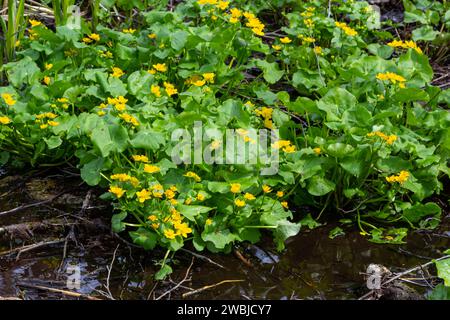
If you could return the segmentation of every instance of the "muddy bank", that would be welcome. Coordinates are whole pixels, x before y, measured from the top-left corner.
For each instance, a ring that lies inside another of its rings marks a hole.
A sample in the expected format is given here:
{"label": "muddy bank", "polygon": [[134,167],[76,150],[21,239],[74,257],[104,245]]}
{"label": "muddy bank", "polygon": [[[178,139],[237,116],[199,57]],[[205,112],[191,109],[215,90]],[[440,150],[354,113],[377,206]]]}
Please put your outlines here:
{"label": "muddy bank", "polygon": [[[184,294],[185,299],[357,299],[367,292],[364,272],[369,264],[374,263],[386,266],[393,272],[401,271],[441,256],[443,251],[450,247],[449,216],[444,217],[440,228],[431,232],[412,231],[405,244],[400,246],[371,244],[355,230],[346,230],[346,235],[330,240],[329,231],[336,225],[326,225],[310,231],[305,229],[297,236],[289,239],[286,252],[278,253],[274,249],[269,238],[256,246],[248,245],[237,247],[234,254],[227,255],[204,253],[199,256],[187,251],[178,252],[173,259],[174,272],[168,280],[158,282],[153,279],[154,273],[159,269],[153,264],[164,256],[163,252],[158,250],[147,252],[130,244],[125,234],[120,238],[111,233],[109,225],[112,208],[98,199],[101,192],[91,190],[80,182],[79,178],[66,172],[58,172],[50,174],[18,177],[4,177],[0,182],[0,212],[35,203],[42,203],[0,216],[0,296],[28,299],[76,299],[90,297],[105,299],[182,299]],[[60,290],[68,290],[67,278],[73,274],[74,267],[80,271],[80,288],[68,291],[77,292],[81,296],[70,296]],[[416,278],[409,283],[419,295],[427,292],[434,281],[432,274],[423,274],[429,283]]]}

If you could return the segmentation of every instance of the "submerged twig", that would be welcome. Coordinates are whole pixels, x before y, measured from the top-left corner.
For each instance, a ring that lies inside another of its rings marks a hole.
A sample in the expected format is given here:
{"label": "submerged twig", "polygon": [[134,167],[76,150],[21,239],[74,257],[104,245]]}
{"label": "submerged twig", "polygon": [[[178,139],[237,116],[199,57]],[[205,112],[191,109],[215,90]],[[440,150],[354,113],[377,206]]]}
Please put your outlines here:
{"label": "submerged twig", "polygon": [[212,288],[219,286],[223,284],[230,283],[242,282],[246,280],[238,279],[240,280],[224,280],[218,283],[210,285],[205,286],[201,288],[182,294],[182,297],[185,298],[192,295],[199,293]]}
{"label": "submerged twig", "polygon": [[19,282],[18,284],[17,282],[17,286],[35,289],[48,291],[58,293],[69,296],[83,298],[90,300],[101,300],[101,299],[91,296],[79,293],[72,291],[65,290],[54,288],[37,285],[28,284],[23,282]]}

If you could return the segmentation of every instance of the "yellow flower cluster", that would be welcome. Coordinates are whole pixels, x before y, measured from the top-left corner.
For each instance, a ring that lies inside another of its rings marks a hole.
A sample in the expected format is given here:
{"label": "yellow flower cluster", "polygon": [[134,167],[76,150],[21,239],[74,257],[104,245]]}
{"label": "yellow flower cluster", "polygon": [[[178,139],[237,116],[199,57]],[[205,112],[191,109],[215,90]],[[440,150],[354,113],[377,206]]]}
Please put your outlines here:
{"label": "yellow flower cluster", "polygon": [[124,73],[120,68],[116,67],[112,67],[112,71],[113,71],[111,74],[112,77],[119,78],[124,75]]}
{"label": "yellow flower cluster", "polygon": [[273,127],[272,117],[273,109],[271,108],[265,107],[260,108],[262,109],[255,109],[255,113],[259,116],[263,117],[264,121],[264,126],[269,129],[272,129]]}
{"label": "yellow flower cluster", "polygon": [[423,53],[421,49],[414,41],[410,40],[411,41],[394,40],[394,41],[388,43],[387,45],[391,47],[396,48],[413,49],[420,54],[422,54]]}
{"label": "yellow flower cluster", "polygon": [[336,21],[335,23],[336,27],[337,27],[345,32],[346,35],[351,36],[356,36],[358,34],[357,31],[352,28],[348,26],[347,25],[346,23],[342,22],[338,22]]}
{"label": "yellow flower cluster", "polygon": [[280,38],[280,42],[284,44],[287,44],[292,42],[292,40],[288,37],[282,37],[284,38]]}
{"label": "yellow flower cluster", "polygon": [[124,96],[120,96],[116,98],[108,98],[107,100],[108,104],[114,106],[114,107],[117,111],[122,112],[126,109],[126,104],[128,101],[129,100],[123,97]]}
{"label": "yellow flower cluster", "polygon": [[239,9],[235,8],[231,8],[230,11],[230,15],[229,22],[234,24],[235,23],[239,22],[239,18],[242,16],[242,12]]}
{"label": "yellow flower cluster", "polygon": [[42,22],[41,22],[37,20],[30,19],[29,21],[32,28],[33,27],[41,26],[43,25]]}
{"label": "yellow flower cluster", "polygon": [[88,36],[83,38],[82,41],[87,44],[90,43],[94,42],[92,41],[98,42],[100,40],[100,36],[98,34],[94,33],[93,33],[89,35]]}
{"label": "yellow flower cluster", "polygon": [[142,162],[147,163],[149,160],[147,156],[143,155],[133,155],[132,157],[134,161],[138,162]]}
{"label": "yellow flower cluster", "polygon": [[11,119],[9,117],[5,116],[0,116],[0,124],[5,125],[11,123]]}
{"label": "yellow flower cluster", "polygon": [[177,89],[175,88],[173,84],[166,82],[163,83],[163,84],[165,88],[165,90],[167,94],[169,97],[178,93]]}
{"label": "yellow flower cluster", "polygon": [[155,173],[160,172],[160,168],[158,166],[149,164],[145,164],[144,167],[144,172],[152,174]]}
{"label": "yellow flower cluster", "polygon": [[123,29],[122,32],[125,33],[132,34],[136,32],[136,29],[130,28],[128,29]]}
{"label": "yellow flower cluster", "polygon": [[151,93],[155,95],[156,97],[160,97],[161,95],[161,90],[160,86],[156,85],[151,85],[151,90],[150,88]]}
{"label": "yellow flower cluster", "polygon": [[2,93],[1,96],[5,103],[9,106],[13,106],[16,102],[11,94],[7,93]]}
{"label": "yellow flower cluster", "polygon": [[113,54],[110,51],[106,50],[105,51],[99,50],[99,53],[100,57],[105,58],[111,59],[113,58]]}
{"label": "yellow flower cluster", "polygon": [[315,147],[317,148],[313,148],[314,153],[318,155],[319,155],[323,152],[322,151],[320,147]]}
{"label": "yellow flower cluster", "polygon": [[139,126],[139,121],[133,116],[127,113],[123,113],[119,114],[119,117],[126,122],[132,124],[134,127]]}
{"label": "yellow flower cluster", "polygon": [[386,181],[390,183],[394,183],[397,182],[401,184],[402,184],[407,181],[410,175],[411,174],[407,171],[403,170],[397,175],[393,175],[386,177]]}
{"label": "yellow flower cluster", "polygon": [[387,72],[385,73],[378,73],[376,77],[378,79],[384,81],[389,81],[393,83],[394,84],[398,83],[399,87],[401,88],[405,88],[405,84],[406,80],[405,78],[399,75],[392,72]]}
{"label": "yellow flower cluster", "polygon": [[151,74],[156,74],[156,72],[161,72],[163,73],[167,71],[167,67],[165,63],[157,63],[152,65],[152,69],[151,69],[147,71]]}
{"label": "yellow flower cluster", "polygon": [[191,171],[190,171],[185,174],[183,175],[186,177],[194,179],[194,181],[199,182],[201,181],[201,178],[195,173]]}
{"label": "yellow flower cluster", "polygon": [[387,144],[391,145],[397,140],[397,136],[395,135],[389,135],[389,136],[379,131],[375,131],[367,134],[368,137],[372,137],[377,136],[386,141]]}
{"label": "yellow flower cluster", "polygon": [[118,198],[120,198],[124,195],[125,191],[125,190],[120,187],[114,186],[110,186],[109,190],[108,191],[113,194]]}
{"label": "yellow flower cluster", "polygon": [[236,130],[236,131],[240,137],[241,136],[244,140],[246,142],[250,142],[251,144],[255,144],[256,142],[256,141],[248,136],[249,131],[241,128],[237,129]]}
{"label": "yellow flower cluster", "polygon": [[257,35],[260,36],[264,36],[264,34],[263,30],[265,26],[253,13],[248,12],[244,12],[243,14],[246,19],[247,19],[246,26],[250,28],[251,28],[252,32]]}
{"label": "yellow flower cluster", "polygon": [[189,85],[194,85],[200,87],[206,84],[207,83],[214,83],[215,73],[204,73],[200,76],[201,75],[194,75],[186,79],[185,83]]}
{"label": "yellow flower cluster", "polygon": [[139,185],[139,181],[137,178],[124,173],[120,173],[118,174],[114,174],[110,176],[111,181],[112,180],[116,180],[122,182],[129,182],[135,187]]}
{"label": "yellow flower cluster", "polygon": [[[46,112],[48,113],[41,113],[43,114],[36,115],[36,119],[35,122],[37,123],[41,123],[40,126],[41,129],[45,129],[49,126],[58,126],[60,123],[56,121],[52,120],[54,119],[58,116],[57,115],[51,112]],[[42,122],[46,119],[50,119],[46,123]]]}
{"label": "yellow flower cluster", "polygon": [[292,153],[296,151],[296,146],[292,145],[290,141],[288,140],[279,140],[272,144],[272,148],[277,149],[281,149],[286,153]]}

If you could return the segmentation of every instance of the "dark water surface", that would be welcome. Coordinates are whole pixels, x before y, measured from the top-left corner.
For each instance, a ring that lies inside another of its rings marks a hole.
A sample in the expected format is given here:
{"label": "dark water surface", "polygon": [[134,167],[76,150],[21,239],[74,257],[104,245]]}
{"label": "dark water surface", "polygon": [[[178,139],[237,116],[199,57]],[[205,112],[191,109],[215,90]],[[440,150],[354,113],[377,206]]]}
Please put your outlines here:
{"label": "dark water surface", "polygon": [[[78,186],[72,193],[47,204],[0,216],[0,296],[30,299],[77,299],[55,292],[27,287],[26,284],[67,290],[68,266],[79,266],[81,276],[80,289],[74,291],[104,299],[112,297],[116,299],[149,299],[162,298],[181,299],[183,293],[227,280],[244,280],[221,284],[188,297],[188,299],[355,299],[366,293],[364,273],[370,263],[382,264],[394,272],[425,263],[430,259],[440,257],[445,249],[450,248],[449,217],[444,217],[442,227],[432,232],[412,232],[404,245],[382,245],[369,242],[355,230],[346,230],[346,235],[331,239],[327,236],[334,225],[323,226],[311,231],[305,230],[289,240],[283,253],[275,252],[269,238],[256,246],[242,246],[237,249],[250,263],[246,263],[234,253],[228,255],[201,253],[226,268],[224,269],[203,259],[196,257],[187,280],[175,290],[166,293],[183,279],[194,256],[188,252],[177,252],[172,263],[174,271],[169,281],[157,282],[152,278],[157,269],[153,263],[165,256],[163,251],[145,252],[138,248],[131,247],[110,232],[109,227],[111,209],[93,201],[84,210],[80,210],[88,189]],[[57,175],[44,181],[35,180],[25,182],[15,191],[13,187],[21,178],[0,181],[0,212],[25,204],[47,199],[61,190],[62,179]],[[4,254],[8,250],[30,244],[61,238],[61,243],[42,246],[20,254]],[[109,292],[107,287],[108,271],[116,248],[116,255],[109,277]],[[423,294],[428,288],[413,287]],[[11,231],[11,225],[20,227]]]}

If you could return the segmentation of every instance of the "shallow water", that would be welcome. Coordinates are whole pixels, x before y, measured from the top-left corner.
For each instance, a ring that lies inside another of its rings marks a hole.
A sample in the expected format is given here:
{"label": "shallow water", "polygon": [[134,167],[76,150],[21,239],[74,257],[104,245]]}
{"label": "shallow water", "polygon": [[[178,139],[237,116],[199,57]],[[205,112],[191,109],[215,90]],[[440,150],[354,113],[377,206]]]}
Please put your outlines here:
{"label": "shallow water", "polygon": [[[366,293],[364,273],[370,263],[382,264],[394,272],[426,262],[430,259],[442,256],[442,251],[450,247],[449,219],[447,215],[440,229],[429,233],[412,232],[403,246],[372,244],[353,229],[346,230],[346,235],[331,239],[327,236],[334,225],[323,226],[310,231],[306,230],[288,240],[287,249],[281,253],[274,252],[270,238],[255,246],[248,245],[237,248],[252,264],[245,263],[234,254],[228,255],[201,253],[226,268],[220,268],[204,259],[195,258],[188,281],[177,289],[163,296],[163,299],[181,299],[183,293],[226,280],[244,280],[240,282],[226,283],[188,297],[188,299],[355,299]],[[177,252],[172,263],[174,270],[170,280],[158,282],[152,279],[157,268],[153,264],[164,256],[162,251],[147,252],[130,246],[112,235],[108,229],[111,208],[88,208],[80,217],[80,207],[75,200],[71,205],[54,203],[49,206],[42,206],[0,217],[0,227],[27,222],[51,221],[44,227],[32,229],[32,235],[23,230],[12,236],[4,234],[0,236],[0,252],[16,247],[41,241],[43,237],[63,239],[69,234],[64,260],[64,242],[39,248],[23,253],[16,260],[16,254],[6,256],[0,254],[0,296],[17,296],[27,299],[51,299],[74,298],[45,290],[23,287],[23,283],[67,290],[68,267],[75,266],[79,267],[81,277],[80,288],[73,291],[101,298],[130,299],[154,299],[160,297],[183,279],[193,257],[189,252]],[[27,186],[1,198],[0,211],[13,208],[23,203],[34,202],[32,188]],[[109,278],[109,292],[107,288],[108,270],[116,247],[117,252]],[[76,193],[83,199],[88,189],[79,188]],[[52,192],[56,193],[61,183],[55,183]],[[413,287],[423,294],[428,288]],[[63,218],[67,225],[58,225]],[[0,184],[1,194],[5,189]]]}

